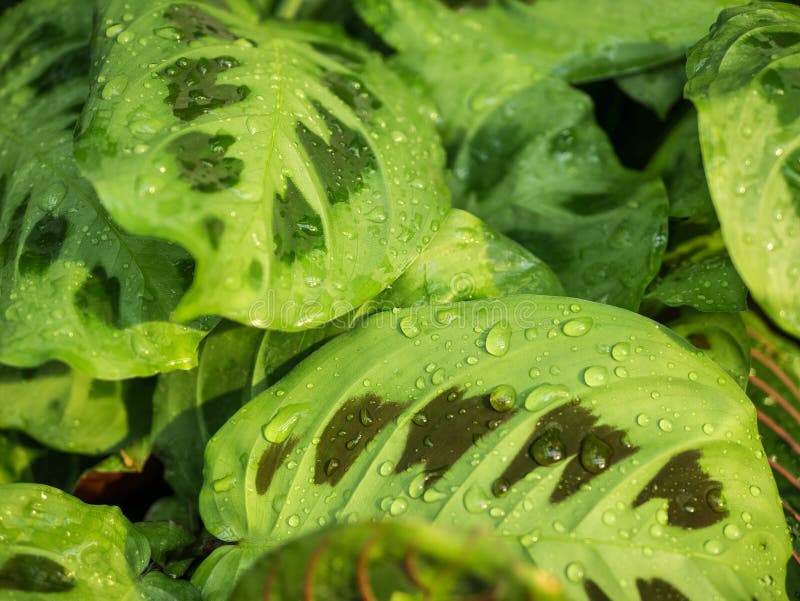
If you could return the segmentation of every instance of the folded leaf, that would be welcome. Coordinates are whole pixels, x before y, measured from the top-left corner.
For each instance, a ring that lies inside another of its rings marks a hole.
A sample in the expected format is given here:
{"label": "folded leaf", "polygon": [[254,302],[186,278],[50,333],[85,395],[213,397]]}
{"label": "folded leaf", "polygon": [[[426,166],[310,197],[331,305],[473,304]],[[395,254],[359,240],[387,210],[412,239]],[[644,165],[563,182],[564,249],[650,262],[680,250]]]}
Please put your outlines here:
{"label": "folded leaf", "polygon": [[441,172],[443,157],[429,118],[419,114],[414,97],[377,57],[332,31],[284,22],[256,23],[239,18],[213,2],[139,3],[111,0],[104,3],[96,44],[96,82],[83,115],[77,157],[110,213],[131,231],[177,241],[194,255],[197,265],[194,281],[174,314],[180,320],[211,313],[263,328],[296,330],[322,324],[355,308],[385,288],[418,255],[444,215],[449,203]]}
{"label": "folded leaf", "polygon": [[730,377],[681,338],[645,318],[617,308],[565,298],[526,295],[375,314],[362,326],[333,340],[293,369],[283,380],[240,409],[208,443],[200,512],[207,528],[218,538],[239,543],[202,570],[209,598],[222,598],[224,575],[231,581],[259,548],[270,548],[333,523],[355,520],[390,520],[402,516],[460,528],[481,527],[498,532],[547,572],[565,575],[565,593],[575,599],[598,599],[599,591],[614,600],[649,598],[782,598],[785,567],[790,549],[771,474],[759,442],[753,406]]}
{"label": "folded leaf", "polygon": [[12,484],[0,486],[0,574],[0,595],[12,601],[26,599],[50,599],[54,601],[84,601],[94,599],[122,599],[134,601],[147,599],[139,590],[138,577],[148,565],[150,551],[146,539],[128,522],[117,508],[87,505],[58,489],[37,484]]}
{"label": "folded leaf", "polygon": [[126,234],[100,204],[90,184],[81,178],[72,159],[72,131],[88,91],[88,44],[92,14],[91,3],[78,1],[32,0],[4,14],[0,22],[0,191],[0,337],[0,362],[29,368],[57,358],[96,378],[117,379],[194,366],[201,330],[165,322],[184,290],[187,273],[192,269],[191,259],[174,245]]}
{"label": "folded leaf", "polygon": [[345,526],[320,532],[292,542],[261,559],[243,576],[230,601],[248,601],[262,598],[277,601],[294,601],[300,599],[352,599],[380,601],[423,599],[431,601],[466,601],[470,599],[501,599],[505,601],[555,601],[562,598],[558,580],[522,562],[492,536],[441,531],[426,524],[399,523]]}
{"label": "folded leaf", "polygon": [[554,270],[569,295],[637,310],[647,284],[657,274],[666,240],[667,198],[660,180],[622,168],[604,132],[595,124],[590,98],[560,81],[548,78],[520,92],[492,111],[470,132],[454,161],[453,202],[485,220],[487,224],[521,243]]}
{"label": "folded leaf", "polygon": [[616,78],[617,85],[630,97],[654,111],[663,121],[670,110],[682,97],[683,88],[686,81],[684,58],[680,60]]}
{"label": "folded leaf", "polygon": [[800,153],[797,149],[800,136],[800,8],[787,3],[759,2],[723,12],[710,34],[691,50],[687,67],[689,78],[686,93],[698,109],[700,137],[707,177],[724,238],[734,264],[754,297],[775,322],[793,335],[800,335]]}

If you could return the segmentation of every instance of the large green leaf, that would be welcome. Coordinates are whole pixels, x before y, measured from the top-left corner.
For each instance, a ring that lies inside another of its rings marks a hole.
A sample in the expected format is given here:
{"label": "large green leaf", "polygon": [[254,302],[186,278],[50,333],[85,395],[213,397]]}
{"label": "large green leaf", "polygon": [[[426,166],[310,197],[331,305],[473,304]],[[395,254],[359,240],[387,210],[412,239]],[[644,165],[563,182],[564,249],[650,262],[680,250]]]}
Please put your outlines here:
{"label": "large green leaf", "polygon": [[594,121],[590,98],[557,79],[546,79],[518,93],[486,116],[469,134],[454,162],[454,203],[471,211],[495,228],[523,244],[553,269],[569,295],[637,309],[648,282],[657,274],[666,240],[668,201],[660,180],[622,168],[606,136]]}
{"label": "large green leaf", "polygon": [[123,0],[106,1],[96,42],[97,78],[84,114],[77,157],[111,213],[130,230],[179,242],[193,254],[197,263],[194,281],[173,315],[183,320],[210,312],[260,327],[293,330],[319,325],[349,311],[381,291],[407,267],[427,243],[447,211],[448,199],[441,171],[443,156],[430,119],[420,115],[413,97],[379,59],[332,31],[280,22],[256,24],[227,13],[215,2],[147,2],[131,6]]}
{"label": "large green leaf", "polygon": [[31,367],[58,358],[93,376],[119,378],[193,367],[202,331],[165,322],[183,292],[192,267],[190,257],[173,245],[130,235],[119,228],[99,202],[90,184],[80,176],[72,158],[72,131],[88,91],[88,40],[91,29],[91,4],[79,1],[31,0],[8,12],[0,20],[0,199],[0,345],[0,362]]}
{"label": "large green leaf", "polygon": [[800,335],[800,148],[800,8],[786,3],[759,2],[723,12],[712,32],[691,50],[687,67],[689,78],[686,93],[698,109],[701,144],[709,185],[726,244],[737,269],[755,298],[779,325],[795,335]]}
{"label": "large green leaf", "polygon": [[517,556],[491,536],[442,531],[427,524],[397,523],[345,526],[316,533],[293,542],[261,558],[243,577],[230,601],[249,601],[262,598],[280,601],[317,598],[330,600],[391,601],[424,599],[428,601],[465,601],[479,599],[494,599],[506,601],[555,601],[563,598],[558,580],[518,560]]}
{"label": "large green leaf", "polygon": [[96,599],[135,601],[146,598],[139,591],[138,577],[148,565],[150,550],[146,539],[128,522],[117,508],[88,505],[55,488],[33,484],[0,485],[0,596],[9,601],[37,600],[68,601],[84,601]]}
{"label": "large green leaf", "polygon": [[567,593],[575,599],[596,598],[599,590],[613,600],[651,598],[657,591],[699,599],[782,599],[785,566],[790,550],[774,482],[759,442],[754,409],[732,378],[681,338],[643,317],[616,308],[567,298],[526,295],[375,314],[360,327],[331,341],[233,416],[208,443],[200,512],[211,533],[237,545],[215,553],[201,569],[209,598],[222,598],[224,586],[262,550],[335,522],[415,517],[448,526],[489,528],[518,545],[544,570],[567,577]]}
{"label": "large green leaf", "polygon": [[[357,5],[362,15],[399,53],[396,61],[402,69],[418,73],[429,88],[441,112],[446,140],[458,139],[463,128],[474,121],[475,117],[504,99],[510,91],[517,90],[545,74],[554,74],[573,81],[596,80],[661,65],[681,58],[688,47],[705,34],[721,9],[739,3],[731,0],[665,0],[654,2],[635,0],[537,0],[533,2],[440,2],[436,0],[358,0]],[[448,6],[468,5],[456,10]]]}

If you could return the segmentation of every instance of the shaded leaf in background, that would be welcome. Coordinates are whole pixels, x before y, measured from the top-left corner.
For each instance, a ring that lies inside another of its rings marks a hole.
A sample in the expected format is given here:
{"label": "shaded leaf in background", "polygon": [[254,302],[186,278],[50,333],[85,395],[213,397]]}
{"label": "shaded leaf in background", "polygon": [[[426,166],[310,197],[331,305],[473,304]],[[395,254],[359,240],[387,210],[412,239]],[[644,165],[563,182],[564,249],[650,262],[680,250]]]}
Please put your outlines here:
{"label": "shaded leaf in background", "polygon": [[645,298],[657,301],[671,307],[687,306],[705,312],[736,312],[746,310],[748,290],[731,261],[718,230],[712,234],[696,236],[669,250],[664,256],[662,270],[663,276],[650,284]]}
{"label": "shaded leaf in background", "polygon": [[776,323],[795,336],[800,335],[800,151],[797,147],[800,140],[800,48],[800,7],[778,2],[758,2],[723,12],[711,33],[691,50],[687,65],[688,81],[686,94],[698,109],[700,137],[708,182],[725,241],[734,263],[753,296]]}
{"label": "shaded leaf in background", "polygon": [[282,22],[257,23],[241,19],[210,2],[195,1],[149,8],[113,0],[104,8],[95,47],[99,78],[84,112],[76,156],[110,212],[130,230],[171,240],[190,250],[197,263],[194,280],[174,314],[183,320],[211,313],[263,328],[294,330],[320,325],[357,307],[389,285],[421,251],[446,213],[449,201],[442,173],[443,154],[430,120],[418,114],[416,99],[379,59],[333,30]]}
{"label": "shaded leaf in background", "polygon": [[800,347],[796,342],[777,333],[751,311],[744,315],[751,344],[751,370],[749,380],[748,393],[758,411],[759,429],[780,493],[794,548],[793,559],[790,563],[790,573],[789,582],[793,583],[792,599],[800,595]]}
{"label": "shaded leaf in background", "polygon": [[654,111],[663,121],[671,108],[681,100],[686,79],[684,61],[680,60],[616,78],[615,80],[620,89],[633,99]]}
{"label": "shaded leaf in background", "polygon": [[150,550],[146,539],[123,516],[117,508],[88,505],[57,489],[39,484],[0,484],[0,553],[0,588],[13,599],[44,597],[57,601],[100,599],[125,599],[129,601],[144,599],[140,592],[138,578],[148,565]]}
{"label": "shaded leaf in background", "polygon": [[424,599],[428,601],[466,601],[478,599],[512,601],[557,601],[563,598],[558,580],[526,563],[491,536],[443,531],[422,523],[398,523],[342,526],[300,538],[259,559],[243,576],[230,601],[249,601],[262,598],[277,601],[294,601],[301,599],[388,601]]}
{"label": "shaded leaf in background", "polygon": [[190,327],[165,322],[182,295],[193,266],[189,256],[173,245],[124,233],[101,206],[90,184],[80,176],[72,158],[72,132],[88,92],[89,42],[92,14],[91,4],[78,1],[31,0],[4,14],[0,23],[0,203],[0,351],[0,362],[29,368],[56,358],[98,378],[117,379],[194,366],[196,359],[196,348],[204,332]]}
{"label": "shaded leaf in background", "polygon": [[[358,0],[357,5],[362,17],[399,53],[395,61],[404,69],[421,74],[438,106],[445,142],[454,142],[486,111],[494,108],[511,94],[548,73],[573,81],[599,80],[662,65],[681,58],[688,47],[705,34],[721,9],[738,3],[724,0],[678,0],[642,3],[638,0],[538,0],[534,2],[489,2],[476,7],[462,2],[449,3],[432,0]],[[449,8],[446,4],[467,6],[461,9]]]}
{"label": "shaded leaf in background", "polygon": [[667,573],[666,590],[692,598],[782,598],[785,566],[790,550],[773,480],[758,439],[754,408],[730,376],[677,335],[642,317],[614,307],[565,298],[521,295],[499,299],[379,313],[309,356],[280,382],[241,408],[208,443],[200,504],[204,524],[214,536],[238,544],[216,551],[194,574],[208,599],[225,598],[227,588],[258,552],[330,524],[358,520],[390,520],[403,516],[461,528],[480,527],[496,531],[548,572],[567,575],[564,591],[573,599],[586,599],[596,587],[611,599],[640,599],[623,581],[646,588]]}
{"label": "shaded leaf in background", "polygon": [[469,136],[454,161],[453,203],[485,220],[487,224],[522,244],[553,269],[569,295],[615,305],[637,310],[647,284],[657,274],[666,240],[668,200],[660,180],[622,168],[602,130],[595,124],[589,97],[552,78],[525,89],[490,113]]}
{"label": "shaded leaf in background", "polygon": [[696,348],[698,355],[705,355],[726,371],[744,391],[747,388],[750,365],[750,349],[748,336],[740,313],[715,313],[701,312],[685,307],[678,317],[668,323],[669,327],[682,336]]}
{"label": "shaded leaf in background", "polygon": [[16,433],[0,431],[0,484],[6,484],[24,481],[29,481],[33,480],[32,464],[42,451],[25,444]]}
{"label": "shaded leaf in background", "polygon": [[20,369],[0,365],[0,395],[4,401],[0,405],[0,427],[20,430],[49,447],[74,453],[99,454],[121,444],[135,428],[131,421],[139,418],[135,414],[141,410],[149,411],[149,398],[141,398],[144,389],[137,381],[111,381],[94,379],[61,363],[49,363],[34,369]]}

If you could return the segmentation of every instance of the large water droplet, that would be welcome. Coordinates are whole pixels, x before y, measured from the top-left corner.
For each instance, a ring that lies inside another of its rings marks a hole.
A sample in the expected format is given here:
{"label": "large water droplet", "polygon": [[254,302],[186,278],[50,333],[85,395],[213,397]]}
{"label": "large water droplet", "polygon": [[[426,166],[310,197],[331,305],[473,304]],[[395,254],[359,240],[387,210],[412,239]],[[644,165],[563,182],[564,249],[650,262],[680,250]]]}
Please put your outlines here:
{"label": "large water droplet", "polygon": [[710,509],[717,513],[722,513],[726,512],[728,508],[726,499],[725,498],[720,487],[715,487],[708,490],[706,497],[706,502]]}
{"label": "large water droplet", "polygon": [[486,351],[491,355],[499,357],[503,356],[508,352],[509,348],[512,331],[507,322],[499,322],[490,329],[486,337],[485,346]]}
{"label": "large water droplet", "polygon": [[567,579],[573,582],[578,582],[582,581],[585,575],[585,571],[583,567],[580,563],[576,562],[570,562],[566,567],[565,572]]}
{"label": "large water droplet", "polygon": [[619,342],[612,347],[611,351],[611,355],[615,360],[620,361],[624,361],[628,359],[631,354],[631,348],[629,342]]}
{"label": "large water droplet", "polygon": [[511,385],[500,385],[495,387],[490,394],[489,401],[491,406],[495,411],[502,412],[508,411],[514,406],[516,399],[516,391]]}
{"label": "large water droplet", "polygon": [[389,514],[394,517],[402,515],[406,511],[408,507],[408,503],[405,499],[398,497],[392,501],[389,507]]}
{"label": "large water droplet", "polygon": [[290,436],[292,431],[301,417],[307,413],[309,408],[309,404],[292,404],[280,409],[267,424],[262,427],[262,434],[266,441],[276,444],[279,444],[283,442]]}
{"label": "large water droplet", "polygon": [[579,337],[588,333],[591,329],[593,325],[593,318],[586,316],[570,319],[562,325],[562,332],[566,335],[572,337]]}
{"label": "large water droplet", "polygon": [[609,379],[609,374],[607,368],[600,366],[593,366],[588,368],[584,371],[583,378],[586,385],[593,387],[598,387],[607,384]]}
{"label": "large water droplet", "polygon": [[607,468],[613,453],[613,448],[600,438],[593,434],[589,434],[582,440],[579,458],[581,464],[588,472],[596,474]]}
{"label": "large water droplet", "polygon": [[565,446],[560,437],[560,431],[556,428],[551,428],[547,430],[532,443],[529,449],[529,454],[539,465],[548,466],[564,459],[565,455]]}
{"label": "large water droplet", "polygon": [[399,322],[399,326],[402,333],[408,338],[413,338],[419,335],[420,330],[416,322],[412,317],[408,316],[404,316]]}
{"label": "large water droplet", "polygon": [[550,384],[542,384],[534,389],[526,396],[525,403],[525,409],[532,411],[539,410],[544,406],[556,402],[564,402],[572,399],[572,394],[566,386],[558,384],[554,385]]}
{"label": "large water droplet", "polygon": [[510,488],[510,485],[507,479],[499,478],[493,482],[492,487],[492,493],[495,497],[499,497],[507,493]]}
{"label": "large water droplet", "polygon": [[213,490],[218,493],[230,491],[235,485],[236,481],[236,477],[232,474],[230,474],[213,481],[212,486]]}
{"label": "large water droplet", "polygon": [[471,486],[464,494],[463,499],[463,503],[466,510],[471,513],[479,513],[485,510],[489,505],[489,500],[487,495],[477,486]]}
{"label": "large water droplet", "polygon": [[706,552],[712,555],[717,555],[721,553],[723,549],[723,546],[721,542],[715,539],[708,539],[704,544],[704,548]]}
{"label": "large water droplet", "polygon": [[727,524],[723,529],[723,533],[725,537],[731,540],[737,540],[742,537],[742,532],[740,528],[735,524]]}

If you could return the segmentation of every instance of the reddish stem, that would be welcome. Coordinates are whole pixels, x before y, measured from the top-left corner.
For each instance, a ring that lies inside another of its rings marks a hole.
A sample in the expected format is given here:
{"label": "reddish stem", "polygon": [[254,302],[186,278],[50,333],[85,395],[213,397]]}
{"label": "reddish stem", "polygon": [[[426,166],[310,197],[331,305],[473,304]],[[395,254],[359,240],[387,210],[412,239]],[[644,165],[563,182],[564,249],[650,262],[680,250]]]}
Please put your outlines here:
{"label": "reddish stem", "polygon": [[761,411],[757,409],[757,415],[759,420],[763,423],[790,446],[794,452],[800,454],[800,446],[791,435],[767,415]]}
{"label": "reddish stem", "polygon": [[793,417],[798,424],[800,424],[800,412],[793,406],[781,395],[773,388],[768,384],[758,377],[754,375],[750,375],[749,380],[753,384],[763,392],[771,397],[788,413]]}
{"label": "reddish stem", "polygon": [[320,558],[324,552],[328,545],[328,541],[324,540],[316,547],[309,558],[304,576],[303,585],[303,595],[304,601],[313,601],[314,597],[313,587],[315,574]]}
{"label": "reddish stem", "polygon": [[357,581],[358,589],[363,601],[377,601],[371,588],[369,581],[369,556],[372,549],[377,541],[377,537],[371,537],[363,546],[358,558],[357,565]]}
{"label": "reddish stem", "polygon": [[784,467],[772,458],[768,458],[769,463],[771,467],[788,481],[794,486],[800,490],[800,481],[795,477]]}
{"label": "reddish stem", "polygon": [[764,364],[789,390],[800,403],[800,389],[784,371],[771,359],[766,355],[757,349],[751,347],[751,355],[757,360]]}

